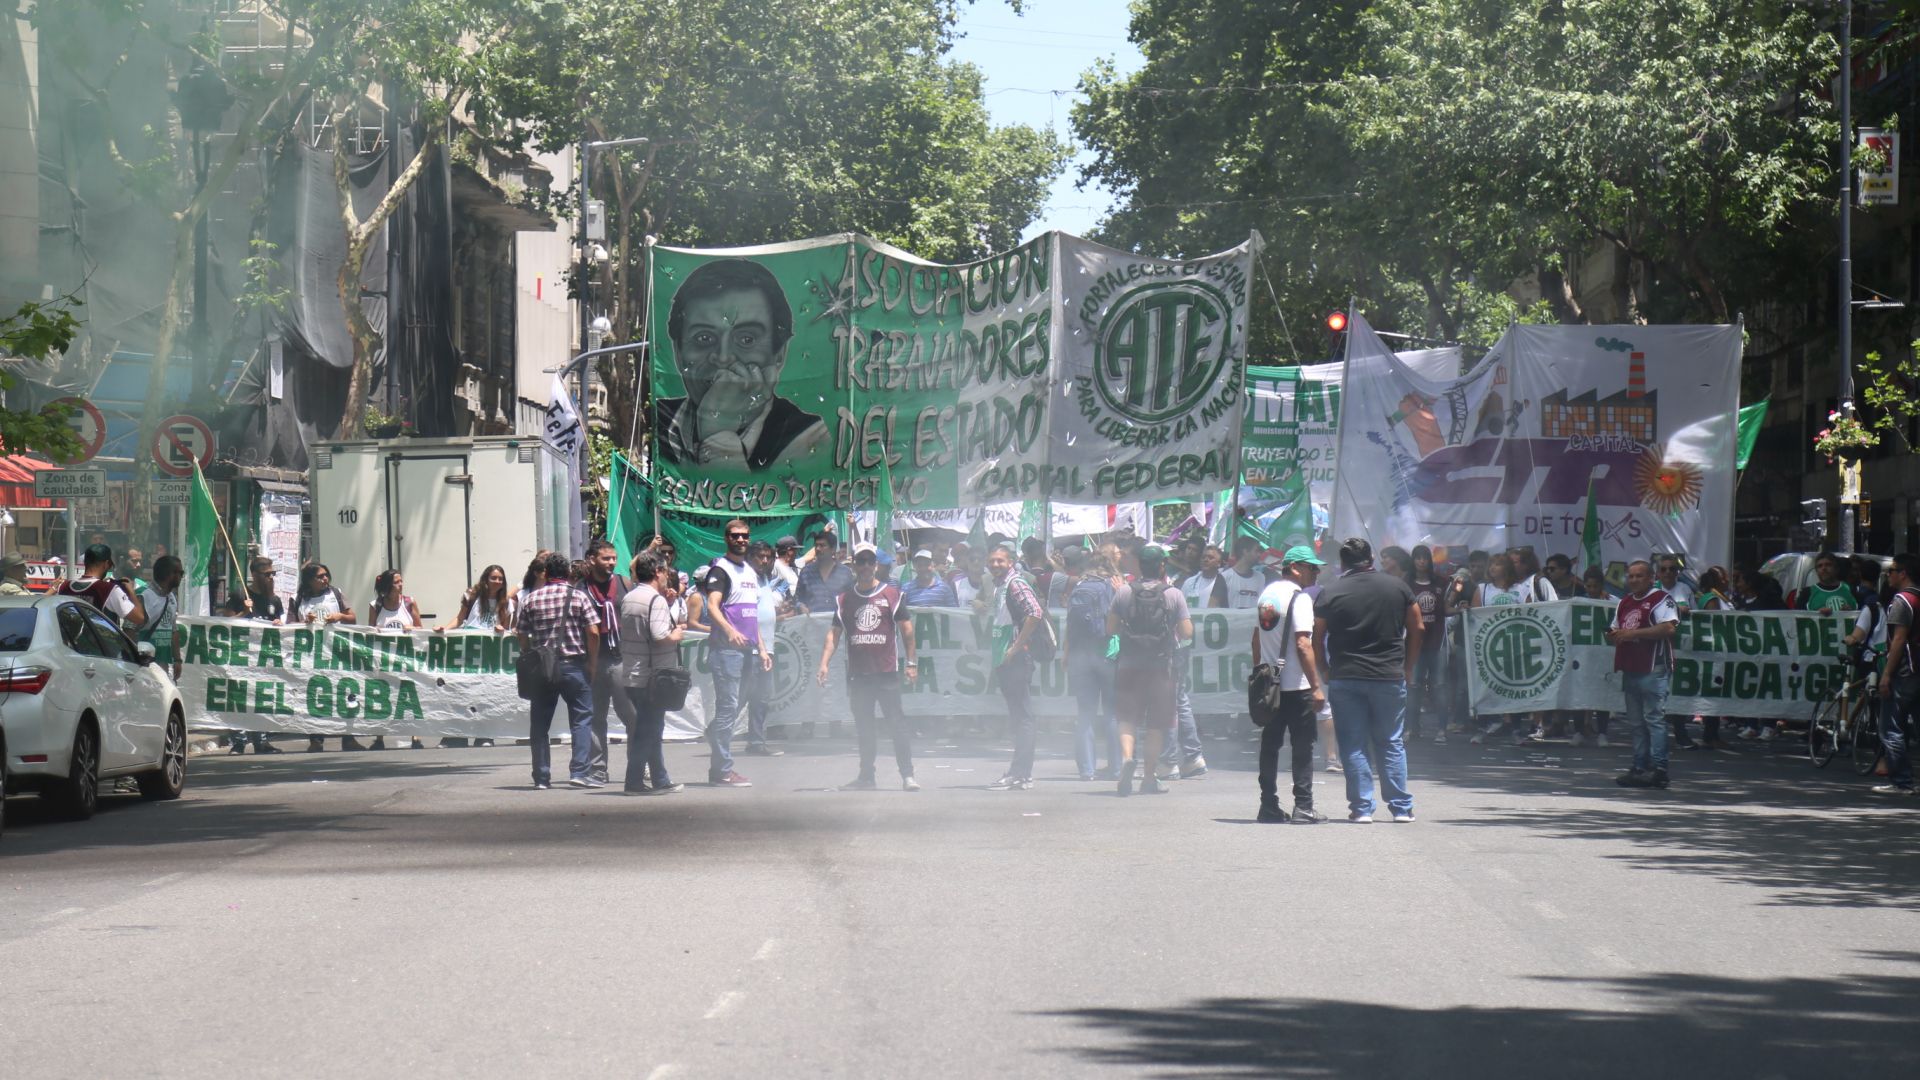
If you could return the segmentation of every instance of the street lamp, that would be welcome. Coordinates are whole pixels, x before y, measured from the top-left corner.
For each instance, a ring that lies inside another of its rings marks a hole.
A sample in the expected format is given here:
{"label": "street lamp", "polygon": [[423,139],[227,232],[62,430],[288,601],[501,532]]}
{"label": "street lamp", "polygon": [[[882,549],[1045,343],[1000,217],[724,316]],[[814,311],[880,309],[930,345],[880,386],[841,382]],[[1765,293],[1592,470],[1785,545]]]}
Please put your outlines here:
{"label": "street lamp", "polygon": [[[1851,55],[1852,50],[1851,27],[1853,8],[1852,0],[1843,0],[1840,24],[1840,45],[1839,96],[1841,154],[1839,222],[1840,298],[1838,411],[1843,419],[1853,419],[1855,412],[1853,397],[1854,387],[1851,369],[1852,331],[1851,215],[1853,208],[1851,91],[1852,74]],[[1839,492],[1841,507],[1841,523],[1836,548],[1842,554],[1852,554],[1855,544],[1855,503],[1849,500],[1849,494],[1858,499],[1858,492],[1848,492],[1849,463],[1845,457],[1839,457]]]}

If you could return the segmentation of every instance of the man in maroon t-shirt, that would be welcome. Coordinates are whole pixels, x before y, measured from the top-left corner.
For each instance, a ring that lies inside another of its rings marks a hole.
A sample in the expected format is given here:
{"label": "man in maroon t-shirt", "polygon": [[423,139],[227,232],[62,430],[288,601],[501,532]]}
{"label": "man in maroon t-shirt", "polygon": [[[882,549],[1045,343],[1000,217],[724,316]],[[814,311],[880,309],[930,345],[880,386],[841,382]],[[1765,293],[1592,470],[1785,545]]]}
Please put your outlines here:
{"label": "man in maroon t-shirt", "polygon": [[875,761],[877,753],[876,706],[889,726],[903,787],[907,792],[920,790],[912,772],[911,731],[904,717],[901,696],[899,650],[904,644],[906,681],[913,684],[917,677],[916,647],[910,613],[899,586],[877,580],[877,554],[871,546],[862,546],[853,556],[854,585],[839,596],[817,673],[821,687],[827,684],[830,660],[842,640],[847,641],[847,686],[861,754],[861,773],[841,790],[875,790]]}

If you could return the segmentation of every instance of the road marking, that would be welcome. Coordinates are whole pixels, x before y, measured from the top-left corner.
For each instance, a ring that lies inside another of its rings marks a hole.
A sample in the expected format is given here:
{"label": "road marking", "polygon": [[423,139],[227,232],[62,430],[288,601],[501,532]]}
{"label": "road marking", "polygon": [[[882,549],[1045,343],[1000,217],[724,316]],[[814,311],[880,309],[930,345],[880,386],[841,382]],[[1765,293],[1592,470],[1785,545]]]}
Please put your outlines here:
{"label": "road marking", "polygon": [[1541,917],[1551,920],[1566,920],[1566,915],[1550,903],[1540,900],[1532,901],[1532,906]]}
{"label": "road marking", "polygon": [[719,1019],[731,1011],[744,996],[743,992],[730,990],[722,993],[711,1008],[704,1014],[703,1019],[708,1020]]}
{"label": "road marking", "polygon": [[38,921],[49,922],[54,921],[84,912],[87,909],[80,907],[69,907],[41,916]]}
{"label": "road marking", "polygon": [[752,958],[756,961],[763,961],[769,959],[777,950],[779,943],[778,939],[768,938]]}
{"label": "road marking", "polygon": [[239,855],[250,855],[264,852],[272,847],[271,842],[263,842],[241,850]]}
{"label": "road marking", "polygon": [[681,1067],[678,1063],[666,1063],[656,1067],[648,1075],[647,1080],[667,1080],[671,1077],[679,1074]]}
{"label": "road marking", "polygon": [[186,871],[170,873],[143,883],[141,887],[152,887],[162,885],[177,880],[186,876]]}

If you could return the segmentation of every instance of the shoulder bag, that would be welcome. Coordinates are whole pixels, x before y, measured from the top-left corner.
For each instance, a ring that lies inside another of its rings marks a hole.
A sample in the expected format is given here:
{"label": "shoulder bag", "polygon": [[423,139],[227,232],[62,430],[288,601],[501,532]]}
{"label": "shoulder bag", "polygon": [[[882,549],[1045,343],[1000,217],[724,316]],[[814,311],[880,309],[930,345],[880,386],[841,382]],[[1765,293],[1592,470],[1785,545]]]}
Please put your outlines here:
{"label": "shoulder bag", "polygon": [[[668,668],[655,668],[652,647],[654,640],[651,633],[650,620],[652,605],[650,601],[648,608],[648,617],[645,623],[648,636],[649,673],[645,687],[654,706],[666,712],[673,712],[684,708],[691,685],[691,672],[683,666],[678,665]],[[659,599],[657,592],[653,599]]]}
{"label": "shoulder bag", "polygon": [[1281,683],[1286,661],[1286,651],[1293,635],[1294,609],[1300,594],[1297,590],[1289,600],[1281,631],[1281,646],[1278,659],[1271,663],[1264,663],[1257,666],[1249,682],[1249,716],[1255,728],[1262,728],[1281,715],[1282,697]]}

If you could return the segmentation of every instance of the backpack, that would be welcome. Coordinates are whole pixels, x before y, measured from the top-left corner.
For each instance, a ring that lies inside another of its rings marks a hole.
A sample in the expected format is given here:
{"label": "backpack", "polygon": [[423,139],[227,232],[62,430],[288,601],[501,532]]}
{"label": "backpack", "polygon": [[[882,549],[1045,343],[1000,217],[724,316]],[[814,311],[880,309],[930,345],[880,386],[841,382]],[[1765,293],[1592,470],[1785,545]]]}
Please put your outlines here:
{"label": "backpack", "polygon": [[1122,655],[1130,660],[1170,660],[1173,652],[1173,620],[1165,600],[1165,594],[1171,586],[1163,580],[1134,583],[1130,608],[1121,629]]}
{"label": "backpack", "polygon": [[1099,578],[1086,578],[1076,583],[1069,595],[1067,618],[1069,648],[1076,653],[1091,651],[1103,652],[1107,637],[1106,620],[1111,606],[1114,590],[1110,582]]}

